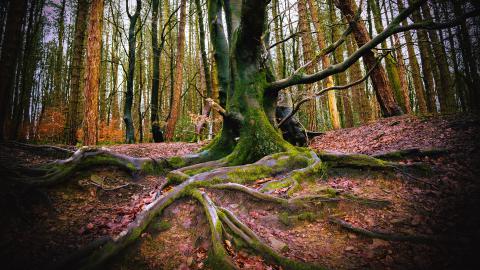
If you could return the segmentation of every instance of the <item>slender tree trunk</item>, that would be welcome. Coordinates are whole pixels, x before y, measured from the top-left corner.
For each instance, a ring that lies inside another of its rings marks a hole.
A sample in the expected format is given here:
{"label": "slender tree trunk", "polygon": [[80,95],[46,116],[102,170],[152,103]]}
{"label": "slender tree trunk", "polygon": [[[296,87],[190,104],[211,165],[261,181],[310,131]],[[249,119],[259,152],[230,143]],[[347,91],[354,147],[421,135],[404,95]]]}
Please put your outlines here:
{"label": "slender tree trunk", "polygon": [[[118,81],[119,55],[118,57],[119,45],[119,39],[120,33],[117,25],[115,25],[113,31],[112,43],[111,60],[111,74],[112,80],[111,95],[110,93],[111,99],[111,116],[112,120],[111,122],[114,128],[118,128],[120,123],[119,118],[120,120],[120,110],[118,100],[119,96]],[[116,21],[118,22],[120,16],[118,10],[115,11],[115,14],[112,9],[112,17],[116,17]]]}
{"label": "slender tree trunk", "polygon": [[[453,86],[451,82],[451,74],[449,70],[446,54],[444,48],[443,41],[440,40],[436,31],[437,30],[429,30],[428,32],[431,42],[438,69],[440,74],[439,79],[436,83],[439,87],[436,87],[440,105],[440,109],[442,113],[451,113],[455,112],[456,108],[456,103],[454,94],[453,90]],[[430,15],[430,10],[428,4],[424,4],[422,7],[422,12],[424,20],[433,20],[431,13]]]}
{"label": "slender tree trunk", "polygon": [[85,83],[84,98],[85,102],[84,106],[83,135],[83,145],[96,145],[98,138],[98,99],[101,64],[101,52],[102,32],[103,18],[104,0],[92,0],[88,30],[88,38],[86,56],[86,61],[87,67],[85,77]]}
{"label": "slender tree trunk", "polygon": [[[464,21],[460,26],[460,32],[458,37],[465,67],[465,71],[469,88],[469,98],[472,109],[476,112],[480,112],[480,91],[477,84],[480,80],[480,77],[475,59],[473,56],[473,52],[470,37],[467,26]],[[462,9],[461,2],[457,1],[454,1],[454,12],[457,17],[462,13]],[[478,9],[478,3],[477,6]]]}
{"label": "slender tree trunk", "polygon": [[[372,71],[371,77],[374,88],[382,113],[386,117],[404,114],[395,101],[392,89],[382,66],[378,66]],[[354,28],[353,32],[358,46],[362,46],[371,40],[364,24],[360,21],[355,22],[354,18],[357,11],[356,4],[351,0],[335,0],[335,4],[342,12],[349,22],[353,24]],[[368,52],[362,57],[369,71],[375,66],[377,61],[373,53],[374,52]]]}
{"label": "slender tree trunk", "polygon": [[82,78],[84,67],[84,58],[85,42],[88,16],[89,2],[88,0],[78,0],[75,27],[75,31],[73,43],[72,61],[70,70],[71,74],[71,79],[70,94],[66,127],[65,134],[66,143],[73,145],[77,143],[77,138],[76,133],[80,126],[81,122],[80,112],[82,91]]}
{"label": "slender tree trunk", "polygon": [[[405,113],[410,114],[412,111],[410,99],[410,93],[407,78],[407,74],[404,60],[403,53],[398,34],[394,34],[391,43],[395,48],[394,54],[396,60],[394,64],[396,68],[398,74],[400,85],[400,91],[402,95]],[[383,3],[387,25],[391,23],[388,17],[388,13],[385,1]],[[389,8],[392,19],[394,16],[391,2]]]}
{"label": "slender tree trunk", "polygon": [[[128,14],[130,21],[128,36],[129,51],[128,52],[128,63],[127,84],[127,88],[125,96],[124,113],[123,119],[125,123],[126,133],[125,139],[126,143],[135,143],[135,134],[133,122],[132,112],[134,93],[133,94],[134,81],[136,50],[136,44],[137,31],[136,24],[140,15],[141,7],[141,0],[136,0],[136,9],[133,15]],[[127,12],[128,10],[128,0],[127,1]]]}
{"label": "slender tree trunk", "polygon": [[[355,100],[354,105],[359,116],[360,123],[366,123],[372,119],[372,109],[366,91],[365,84],[358,84],[352,87],[352,92],[353,100]],[[362,72],[360,62],[357,62],[352,65],[348,71],[349,77],[349,81],[352,82],[362,79]],[[355,44],[353,38],[348,38],[346,42],[347,44],[347,51],[350,56],[355,50],[354,48]]]}
{"label": "slender tree trunk", "polygon": [[159,107],[158,100],[159,94],[160,60],[160,52],[158,44],[158,17],[159,11],[161,14],[161,5],[159,4],[159,0],[152,0],[152,37],[153,59],[152,82],[151,99],[150,103],[151,117],[151,125],[152,137],[155,142],[161,142],[164,140],[162,131],[161,130],[159,122],[159,116],[158,111]]}
{"label": "slender tree trunk", "polygon": [[5,140],[7,135],[6,128],[5,126],[9,119],[9,111],[11,108],[15,76],[15,68],[17,65],[19,51],[18,49],[18,45],[23,38],[22,25],[23,24],[27,9],[27,0],[20,0],[16,1],[11,1],[7,14],[7,16],[0,60],[0,141]]}
{"label": "slender tree trunk", "polygon": [[[206,48],[205,43],[205,34],[203,14],[201,5],[200,0],[195,0],[196,11],[198,18],[198,24],[200,44],[201,60],[206,90],[206,98],[212,98],[212,86],[210,73],[209,68]],[[211,108],[210,103],[205,103],[202,112],[202,118],[196,127],[196,132],[198,136],[200,135],[202,130],[205,123],[205,119],[209,116]]]}
{"label": "slender tree trunk", "polygon": [[[428,111],[425,95],[425,89],[421,78],[420,69],[415,50],[413,44],[413,40],[410,31],[406,31],[404,35],[406,43],[409,60],[409,64],[411,71],[414,90],[417,103],[420,114],[426,114]],[[403,0],[399,0],[397,1],[400,11],[404,10],[403,4]],[[407,25],[407,21],[405,19],[402,23],[403,26]]]}
{"label": "slender tree trunk", "polygon": [[[300,36],[302,41],[302,45],[303,57],[304,63],[314,60],[312,35],[310,29],[309,18],[307,10],[306,0],[298,0],[297,5],[298,6],[299,22],[298,21],[299,26]],[[316,99],[313,99],[306,104],[307,116],[308,123],[307,124],[309,130],[317,130],[317,122]],[[310,85],[306,85],[304,90],[307,95],[311,95],[315,92],[312,84],[308,84]],[[304,70],[308,73],[312,73],[315,71],[315,67],[316,63],[312,63]],[[332,103],[332,110],[336,110],[336,100],[334,106]],[[336,118],[337,121],[335,125],[339,127],[339,122],[338,117]]]}
{"label": "slender tree trunk", "polygon": [[61,106],[63,98],[65,94],[63,91],[63,80],[62,80],[64,64],[64,46],[65,24],[65,10],[66,0],[62,0],[58,14],[57,24],[58,34],[57,39],[58,37],[57,44],[55,65],[54,82],[54,97],[53,106]]}
{"label": "slender tree trunk", "polygon": [[185,43],[185,36],[186,14],[186,0],[181,0],[180,16],[179,29],[177,43],[177,51],[175,71],[175,78],[173,90],[172,96],[173,95],[171,107],[171,113],[169,118],[167,122],[165,137],[168,140],[172,140],[174,135],[175,129],[176,124],[178,120],[180,112],[181,99],[181,95],[183,82],[183,66]]}
{"label": "slender tree trunk", "polygon": [[[316,33],[316,37],[319,49],[320,50],[324,49],[326,46],[325,36],[319,18],[318,14],[317,7],[312,0],[307,0],[311,16]],[[330,115],[333,129],[340,129],[340,118],[339,113],[337,107],[337,102],[335,92],[331,91],[327,93]],[[330,60],[328,55],[324,55],[321,59],[323,68],[330,66]],[[333,76],[329,76],[326,80],[326,87],[330,87],[334,86]]]}
{"label": "slender tree trunk", "polygon": [[[394,58],[389,54],[385,59],[385,69],[387,73],[388,78],[395,97],[396,102],[400,105],[403,111],[407,111],[404,96],[408,94],[402,91],[407,89],[403,89],[401,85],[401,80],[396,66],[394,62]],[[378,34],[384,30],[382,20],[381,11],[379,5],[378,0],[369,0],[368,3],[371,9],[373,16],[375,28]],[[382,48],[387,50],[387,42],[386,40],[382,42]]]}

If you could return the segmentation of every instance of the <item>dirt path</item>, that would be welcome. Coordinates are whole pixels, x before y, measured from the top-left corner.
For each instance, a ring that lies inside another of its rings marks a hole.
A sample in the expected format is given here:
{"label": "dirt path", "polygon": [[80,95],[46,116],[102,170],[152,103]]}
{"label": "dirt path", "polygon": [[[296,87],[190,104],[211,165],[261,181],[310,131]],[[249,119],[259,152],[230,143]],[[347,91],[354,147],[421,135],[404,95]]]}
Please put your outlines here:
{"label": "dirt path", "polygon": [[[377,154],[394,150],[417,148],[425,149],[438,148],[447,149],[449,154],[431,158],[419,157],[401,160],[405,163],[425,162],[434,169],[428,177],[411,178],[401,174],[387,174],[371,171],[330,170],[322,179],[304,183],[293,195],[312,194],[322,191],[336,189],[360,197],[390,201],[388,207],[374,207],[360,203],[341,202],[334,204],[320,204],[307,210],[289,209],[254,199],[238,192],[206,190],[215,202],[233,212],[267,243],[283,255],[296,260],[315,263],[333,269],[463,269],[474,256],[474,245],[480,238],[479,221],[480,199],[479,166],[480,150],[478,140],[480,125],[477,119],[463,116],[432,118],[397,117],[386,119],[360,127],[329,132],[313,141],[312,149],[352,153]],[[126,173],[102,167],[91,174],[80,175],[67,185],[55,188],[19,191],[11,189],[7,183],[2,183],[0,198],[2,212],[0,254],[5,269],[43,269],[95,239],[120,232],[152,198],[165,179],[161,177],[138,177],[132,182]],[[143,234],[140,241],[128,249],[107,267],[110,269],[209,269],[207,258],[210,245],[207,222],[201,206],[194,200],[182,199],[169,206]],[[156,157],[186,154],[200,148],[197,144],[174,143],[170,144],[144,144],[111,146],[112,151],[135,156]],[[441,237],[443,242],[430,244],[380,240],[356,234],[330,222],[327,217],[334,217],[366,230],[407,235],[424,235]],[[244,269],[279,269],[253,252],[240,248],[245,244],[233,238],[224,244],[237,266]],[[0,145],[0,161],[19,160],[25,164],[36,164],[44,162],[50,158],[10,146]],[[287,196],[288,188],[279,187],[272,193],[277,196]],[[260,179],[250,187],[259,188],[266,179]]]}

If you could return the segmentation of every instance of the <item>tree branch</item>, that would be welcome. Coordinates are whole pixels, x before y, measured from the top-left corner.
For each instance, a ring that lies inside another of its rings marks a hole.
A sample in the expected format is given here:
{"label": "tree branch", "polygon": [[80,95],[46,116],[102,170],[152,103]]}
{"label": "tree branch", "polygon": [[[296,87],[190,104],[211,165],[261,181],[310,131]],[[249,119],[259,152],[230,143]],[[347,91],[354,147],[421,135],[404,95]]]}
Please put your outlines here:
{"label": "tree branch", "polygon": [[346,85],[334,86],[323,89],[320,91],[310,96],[304,98],[294,106],[294,108],[290,114],[284,118],[278,123],[277,128],[280,127],[287,121],[297,113],[301,106],[302,105],[313,98],[324,94],[329,91],[336,90],[344,90],[361,83],[367,79],[385,56],[385,54],[384,54],[380,57],[379,57],[376,63],[373,68],[369,70],[365,76],[358,80],[353,82]]}
{"label": "tree branch", "polygon": [[301,68],[294,72],[290,77],[273,82],[267,87],[266,91],[278,91],[287,87],[299,84],[305,84],[314,83],[330,76],[344,71],[362,57],[366,53],[375,47],[390,36],[401,31],[399,24],[428,0],[420,0],[413,3],[396,17],[392,21],[384,30],[361,47],[342,62],[328,67],[319,72],[312,74],[303,74],[303,69]]}

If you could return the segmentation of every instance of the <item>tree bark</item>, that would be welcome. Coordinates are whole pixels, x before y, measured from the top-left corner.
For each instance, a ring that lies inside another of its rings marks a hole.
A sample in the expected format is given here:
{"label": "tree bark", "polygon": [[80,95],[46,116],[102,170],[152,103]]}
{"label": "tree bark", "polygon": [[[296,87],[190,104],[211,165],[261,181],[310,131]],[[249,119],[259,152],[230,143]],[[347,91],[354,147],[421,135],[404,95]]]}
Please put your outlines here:
{"label": "tree bark", "polygon": [[[135,142],[135,134],[133,122],[132,112],[134,93],[133,94],[134,81],[136,50],[136,44],[137,31],[136,24],[140,15],[141,7],[141,0],[137,0],[135,13],[132,15],[128,12],[128,16],[130,20],[130,23],[128,35],[128,42],[129,46],[128,57],[127,85],[127,88],[125,96],[124,113],[123,119],[125,123],[126,134],[125,135],[125,142],[130,144]],[[128,10],[128,0],[126,8]]]}
{"label": "tree bark", "polygon": [[[299,21],[298,21],[301,40],[302,40],[302,44],[303,58],[304,64],[314,60],[312,35],[311,32],[309,18],[307,10],[306,0],[298,0],[297,4],[299,17]],[[307,125],[309,130],[317,130],[317,123],[316,118],[317,114],[316,107],[316,99],[313,99],[306,104],[307,119],[308,121]],[[312,95],[314,91],[313,85],[307,84],[304,90],[307,95]],[[315,70],[316,63],[312,63],[306,68],[306,72],[313,73]],[[335,101],[335,105],[332,105],[331,110],[336,110],[336,100],[331,101]],[[339,121],[337,116],[336,126],[339,126]],[[332,119],[334,119],[334,115],[332,115]]]}
{"label": "tree bark", "polygon": [[101,63],[101,48],[102,34],[103,18],[104,0],[93,0],[91,3],[91,7],[88,31],[88,40],[87,44],[86,63],[88,68],[85,77],[85,83],[84,98],[85,102],[84,109],[83,132],[83,145],[96,145],[98,138],[98,100]]}
{"label": "tree bark", "polygon": [[71,69],[71,81],[70,90],[69,109],[67,117],[65,139],[67,144],[73,145],[77,143],[77,138],[76,133],[81,124],[80,109],[81,108],[82,82],[81,78],[84,71],[84,58],[85,42],[88,16],[89,2],[88,0],[78,0],[77,5],[77,12],[75,26],[75,32],[74,36]]}
{"label": "tree bark", "polygon": [[[212,98],[212,86],[211,77],[208,64],[208,60],[207,55],[205,43],[205,35],[203,13],[202,8],[200,0],[195,0],[195,5],[198,18],[199,40],[200,49],[201,55],[201,60],[206,90],[206,98]],[[195,132],[199,136],[202,130],[205,123],[203,119],[209,116],[211,108],[210,103],[205,103],[204,107],[202,111],[202,120],[197,124]]]}
{"label": "tree bark", "polygon": [[[439,73],[439,80],[435,83],[439,86],[436,87],[440,105],[440,111],[443,113],[451,113],[455,112],[456,108],[456,103],[454,94],[453,90],[453,86],[451,82],[451,74],[449,70],[446,54],[444,48],[443,41],[440,40],[436,31],[437,30],[429,30],[428,35],[430,38]],[[422,12],[424,20],[433,20],[431,13],[427,3],[422,6]]]}
{"label": "tree bark", "polygon": [[9,118],[12,101],[15,77],[15,72],[18,59],[19,50],[18,45],[23,38],[22,26],[27,10],[27,0],[19,0],[17,1],[11,1],[7,12],[7,16],[0,60],[0,100],[3,102],[0,102],[0,141],[7,139],[8,134],[6,130],[6,125],[9,119]]}
{"label": "tree bark", "polygon": [[[413,41],[412,36],[410,31],[406,31],[404,35],[406,43],[410,69],[411,69],[413,85],[415,93],[416,101],[418,106],[418,110],[420,114],[426,114],[428,111],[425,95],[425,88],[422,81],[420,71],[420,67],[417,58],[415,50],[413,45]],[[398,0],[397,3],[398,3],[399,11],[403,11],[404,7],[403,4],[403,0]],[[402,23],[403,26],[407,25],[407,21],[405,19]]]}
{"label": "tree bark", "polygon": [[[314,5],[313,0],[307,0],[308,5],[313,23],[316,33],[316,37],[319,49],[320,51],[326,47],[326,43],[324,33],[325,33],[322,29],[320,22],[316,5]],[[340,118],[339,113],[337,107],[337,103],[336,96],[334,91],[329,91],[327,94],[328,100],[329,110],[333,129],[340,129]],[[330,60],[328,55],[321,56],[322,66],[324,69],[330,66]],[[333,76],[329,76],[326,80],[326,88],[334,86]]]}
{"label": "tree bark", "polygon": [[[371,77],[374,88],[383,116],[387,117],[399,115],[403,114],[402,110],[397,104],[394,98],[392,88],[388,80],[383,67],[378,66],[372,71]],[[353,31],[357,45],[362,46],[371,40],[365,26],[362,21],[355,22],[354,18],[357,11],[356,4],[351,0],[335,0],[335,5],[341,10],[343,15],[346,17],[348,22],[354,25]],[[376,61],[374,53],[370,51],[362,56],[368,70],[372,69],[375,65]]]}
{"label": "tree bark", "polygon": [[152,38],[153,60],[152,82],[151,99],[150,110],[151,108],[151,125],[152,137],[155,142],[161,142],[164,140],[162,132],[160,128],[158,110],[159,106],[158,102],[159,88],[160,66],[160,52],[158,46],[158,16],[160,7],[159,0],[152,0]]}
{"label": "tree bark", "polygon": [[183,83],[183,66],[185,43],[185,36],[186,14],[186,0],[181,0],[179,32],[178,31],[177,48],[177,53],[175,67],[175,78],[173,92],[173,97],[171,107],[171,113],[169,118],[167,124],[165,135],[166,140],[172,140],[174,135],[176,124],[178,120],[180,112],[181,95]]}

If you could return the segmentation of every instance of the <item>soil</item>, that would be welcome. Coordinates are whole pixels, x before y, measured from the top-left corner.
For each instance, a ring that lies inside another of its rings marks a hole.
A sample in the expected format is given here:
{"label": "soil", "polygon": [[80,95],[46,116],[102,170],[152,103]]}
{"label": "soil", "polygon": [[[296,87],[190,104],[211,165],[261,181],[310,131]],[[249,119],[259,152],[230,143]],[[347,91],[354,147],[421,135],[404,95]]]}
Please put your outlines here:
{"label": "soil", "polygon": [[[409,177],[403,174],[340,169],[330,170],[322,178],[305,182],[293,195],[312,194],[327,188],[334,188],[359,197],[390,201],[388,207],[374,207],[356,202],[317,204],[307,209],[288,209],[274,204],[256,200],[247,195],[232,191],[206,190],[216,204],[229,209],[267,243],[283,255],[296,260],[318,264],[330,269],[480,269],[475,257],[476,244],[480,239],[480,178],[479,120],[473,116],[458,115],[450,116],[421,118],[410,116],[395,117],[384,119],[358,127],[327,132],[313,140],[310,147],[314,149],[347,153],[378,154],[405,149],[445,149],[448,153],[433,157],[418,157],[400,160],[401,163],[425,162],[434,171],[428,175]],[[101,168],[93,171],[81,172],[65,185],[39,189],[19,189],[8,182],[1,180],[0,199],[1,214],[0,225],[0,255],[3,269],[45,269],[55,265],[63,258],[96,239],[109,235],[116,235],[132,221],[145,204],[150,203],[165,179],[161,177],[145,176],[134,177],[113,168]],[[138,241],[112,260],[106,268],[111,269],[210,269],[207,260],[210,247],[210,231],[203,209],[197,201],[185,198],[174,202],[151,224]],[[198,150],[203,144],[179,143],[163,143],[108,146],[113,151],[129,155],[157,158],[187,154]],[[246,247],[241,241],[226,237],[225,247],[238,267],[244,269],[280,269]],[[442,239],[432,244],[381,240],[350,232],[328,220],[330,216],[367,230],[405,235],[426,235]],[[40,152],[29,151],[10,144],[2,144],[0,148],[0,162],[30,166],[40,164],[55,159]],[[277,196],[287,196],[288,188],[279,188],[272,193]],[[260,179],[249,187],[257,188],[268,179]]]}

